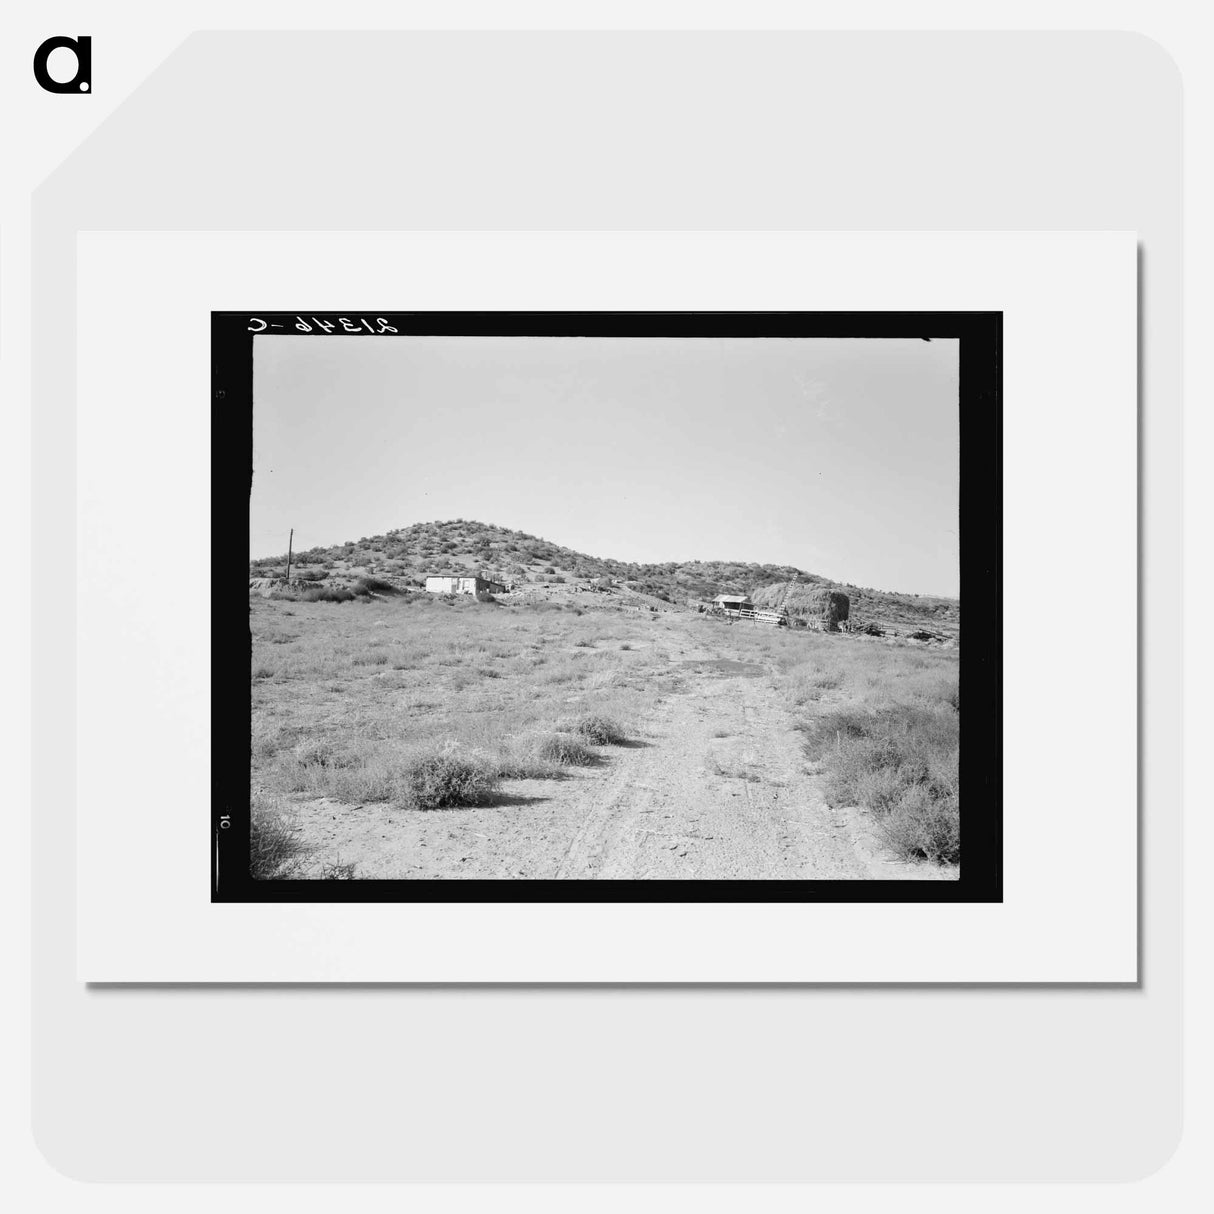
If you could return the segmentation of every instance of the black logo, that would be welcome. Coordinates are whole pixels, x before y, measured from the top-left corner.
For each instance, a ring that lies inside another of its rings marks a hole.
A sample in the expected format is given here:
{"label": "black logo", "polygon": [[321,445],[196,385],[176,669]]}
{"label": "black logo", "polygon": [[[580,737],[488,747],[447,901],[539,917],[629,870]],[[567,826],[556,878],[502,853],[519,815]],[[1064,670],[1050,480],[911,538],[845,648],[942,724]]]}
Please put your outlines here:
{"label": "black logo", "polygon": [[[75,39],[63,36],[48,38],[36,50],[33,60],[33,71],[38,84],[48,92],[64,94],[71,93],[81,94],[91,92],[91,36],[79,36]],[[77,61],[76,75],[65,83],[54,80],[47,71],[47,63],[51,53],[60,47],[72,51]]]}

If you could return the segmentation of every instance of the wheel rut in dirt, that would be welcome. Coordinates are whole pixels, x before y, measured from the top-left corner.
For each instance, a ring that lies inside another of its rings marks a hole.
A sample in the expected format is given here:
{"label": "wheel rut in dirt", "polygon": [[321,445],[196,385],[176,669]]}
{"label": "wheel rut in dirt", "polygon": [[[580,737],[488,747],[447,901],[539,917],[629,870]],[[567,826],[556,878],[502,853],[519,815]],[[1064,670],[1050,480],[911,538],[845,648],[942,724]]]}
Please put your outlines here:
{"label": "wheel rut in dirt", "polygon": [[565,879],[847,879],[871,875],[855,855],[847,829],[826,806],[816,777],[809,773],[785,707],[769,684],[767,667],[704,650],[671,662],[684,678],[679,689],[661,700],[644,730],[648,748],[613,756],[613,772],[603,781],[586,781],[580,790],[579,825],[553,876]]}

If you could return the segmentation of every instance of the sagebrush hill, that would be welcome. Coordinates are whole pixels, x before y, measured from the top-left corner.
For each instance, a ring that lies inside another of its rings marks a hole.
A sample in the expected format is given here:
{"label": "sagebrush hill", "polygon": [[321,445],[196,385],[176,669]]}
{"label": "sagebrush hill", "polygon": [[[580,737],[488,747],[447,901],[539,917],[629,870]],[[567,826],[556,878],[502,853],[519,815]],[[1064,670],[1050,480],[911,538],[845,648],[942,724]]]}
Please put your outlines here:
{"label": "sagebrush hill", "polygon": [[[759,603],[794,609],[799,599],[816,589],[838,589],[849,597],[852,617],[891,625],[958,628],[960,607],[956,599],[877,590],[836,581],[792,566],[729,561],[693,561],[644,564],[591,556],[523,532],[469,520],[460,519],[415,524],[380,535],[294,553],[291,576],[342,584],[363,576],[381,577],[402,589],[421,589],[427,575],[467,573],[474,570],[503,583],[558,585],[604,579],[679,607],[707,602],[719,594],[749,594]],[[252,576],[279,577],[286,575],[286,552],[249,562]]]}

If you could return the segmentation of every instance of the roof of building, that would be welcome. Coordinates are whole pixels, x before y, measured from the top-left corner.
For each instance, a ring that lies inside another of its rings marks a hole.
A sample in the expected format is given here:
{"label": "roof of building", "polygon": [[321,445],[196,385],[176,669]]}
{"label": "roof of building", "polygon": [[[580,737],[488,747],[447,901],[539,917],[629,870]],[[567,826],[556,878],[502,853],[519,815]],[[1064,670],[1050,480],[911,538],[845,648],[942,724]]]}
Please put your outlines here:
{"label": "roof of building", "polygon": [[495,579],[479,573],[462,573],[458,574],[444,574],[426,575],[426,580],[477,580],[489,582],[496,584],[502,584]]}
{"label": "roof of building", "polygon": [[713,602],[748,602],[749,600],[747,595],[726,594],[720,594],[714,598]]}

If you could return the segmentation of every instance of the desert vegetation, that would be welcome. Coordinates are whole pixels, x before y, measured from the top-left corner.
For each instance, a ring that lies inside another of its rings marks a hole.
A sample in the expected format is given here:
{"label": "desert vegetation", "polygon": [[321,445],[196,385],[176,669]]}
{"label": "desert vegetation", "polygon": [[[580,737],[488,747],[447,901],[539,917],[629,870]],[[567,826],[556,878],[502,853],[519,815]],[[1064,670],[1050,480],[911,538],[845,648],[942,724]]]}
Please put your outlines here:
{"label": "desert vegetation", "polygon": [[304,848],[299,832],[285,798],[269,795],[261,791],[254,791],[250,803],[250,869],[254,878],[263,879],[289,876],[295,871]]}
{"label": "desert vegetation", "polygon": [[505,609],[495,605],[423,595],[340,599],[314,598],[310,590],[294,599],[286,616],[284,600],[251,600],[253,700],[252,766],[255,872],[261,876],[286,875],[300,865],[290,826],[292,802],[326,799],[341,807],[378,803],[413,813],[484,804],[504,796],[503,782],[520,779],[562,780],[570,769],[595,765],[603,749],[628,740],[622,722],[644,712],[661,682],[642,642],[623,650],[620,641],[638,631],[638,621],[552,607]]}

